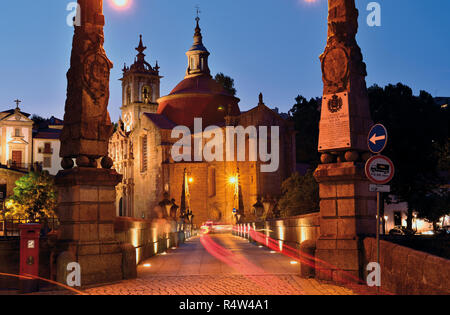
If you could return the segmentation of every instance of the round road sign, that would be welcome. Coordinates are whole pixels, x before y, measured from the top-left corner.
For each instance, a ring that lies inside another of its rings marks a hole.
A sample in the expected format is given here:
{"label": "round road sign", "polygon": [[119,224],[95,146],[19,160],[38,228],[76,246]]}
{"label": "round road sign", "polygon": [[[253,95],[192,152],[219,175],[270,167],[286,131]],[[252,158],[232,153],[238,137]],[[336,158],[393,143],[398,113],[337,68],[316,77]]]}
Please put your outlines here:
{"label": "round road sign", "polygon": [[390,159],[382,155],[378,155],[371,158],[367,161],[365,169],[366,175],[370,181],[376,184],[380,185],[384,185],[388,183],[393,179],[395,171],[394,164]]}
{"label": "round road sign", "polygon": [[367,139],[368,143],[369,150],[373,153],[378,154],[382,152],[385,148],[387,144],[388,138],[388,134],[387,130],[383,125],[379,124],[373,126],[370,131]]}

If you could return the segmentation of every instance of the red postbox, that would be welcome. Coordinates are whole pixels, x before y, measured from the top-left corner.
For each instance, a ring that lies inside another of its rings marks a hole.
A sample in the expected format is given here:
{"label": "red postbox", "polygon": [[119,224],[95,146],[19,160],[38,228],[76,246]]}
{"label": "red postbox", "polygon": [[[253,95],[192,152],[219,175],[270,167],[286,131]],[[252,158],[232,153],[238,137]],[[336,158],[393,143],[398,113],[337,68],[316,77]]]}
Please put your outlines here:
{"label": "red postbox", "polygon": [[[20,275],[24,275],[39,276],[39,242],[41,226],[40,224],[23,224],[19,225],[20,233]],[[21,290],[25,292],[32,292],[37,290],[38,281],[34,280],[21,280]]]}

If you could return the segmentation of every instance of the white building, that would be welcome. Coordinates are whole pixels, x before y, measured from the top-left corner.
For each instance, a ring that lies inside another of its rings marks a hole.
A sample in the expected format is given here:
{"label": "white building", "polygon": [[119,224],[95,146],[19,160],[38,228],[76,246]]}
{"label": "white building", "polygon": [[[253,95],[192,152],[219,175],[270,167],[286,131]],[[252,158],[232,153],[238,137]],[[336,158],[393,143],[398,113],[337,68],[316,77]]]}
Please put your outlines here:
{"label": "white building", "polygon": [[32,165],[32,135],[33,121],[28,117],[31,115],[20,111],[18,106],[14,109],[8,110],[0,113],[0,165],[7,166],[16,169],[26,170]]}

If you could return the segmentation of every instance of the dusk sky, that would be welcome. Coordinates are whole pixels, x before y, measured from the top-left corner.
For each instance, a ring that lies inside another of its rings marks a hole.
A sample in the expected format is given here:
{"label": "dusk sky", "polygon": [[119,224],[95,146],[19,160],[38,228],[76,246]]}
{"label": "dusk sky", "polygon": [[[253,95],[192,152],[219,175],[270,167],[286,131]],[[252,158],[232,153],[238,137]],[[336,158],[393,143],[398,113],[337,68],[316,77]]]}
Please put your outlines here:
{"label": "dusk sky", "polygon": [[[213,75],[222,72],[234,78],[242,111],[258,105],[258,93],[263,92],[267,106],[278,107],[285,113],[291,108],[297,95],[316,97],[322,94],[321,68],[319,58],[326,44],[327,19],[327,0],[319,0],[311,4],[304,0],[131,0],[130,8],[118,10],[112,6],[110,0],[104,0],[106,21],[105,34],[105,50],[115,66],[111,74],[111,94],[109,109],[113,122],[120,116],[121,96],[121,71],[124,63],[132,64],[140,33],[143,37],[148,61],[153,65],[158,60],[163,78],[161,82],[161,95],[167,95],[184,76],[187,64],[185,53],[192,45],[195,22],[195,5],[201,7],[201,25],[205,45],[211,53],[210,66]],[[44,116],[63,117],[67,81],[65,76],[69,66],[73,29],[66,24],[68,0],[15,0],[2,3],[0,14],[0,33],[2,45],[0,51],[0,69],[2,77],[0,88],[0,110],[14,108],[14,100],[19,97],[23,111]],[[403,82],[412,87],[415,94],[424,89],[435,96],[450,96],[450,18],[450,0],[381,0],[382,27],[369,27],[366,22],[368,0],[357,0],[360,13],[360,25],[358,40],[368,67],[367,85]]]}

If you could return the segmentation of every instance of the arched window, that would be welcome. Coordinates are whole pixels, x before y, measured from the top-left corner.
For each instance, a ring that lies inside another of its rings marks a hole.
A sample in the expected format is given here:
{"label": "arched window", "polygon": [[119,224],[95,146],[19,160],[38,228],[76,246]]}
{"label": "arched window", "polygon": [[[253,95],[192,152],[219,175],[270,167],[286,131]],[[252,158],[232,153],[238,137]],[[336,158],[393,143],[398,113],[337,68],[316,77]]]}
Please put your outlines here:
{"label": "arched window", "polygon": [[119,202],[119,217],[123,217],[124,216],[124,212],[123,209],[124,211],[123,207],[124,209],[123,204],[123,198],[121,198]]}
{"label": "arched window", "polygon": [[151,88],[148,86],[144,86],[142,89],[142,101],[145,103],[150,103],[151,99]]}
{"label": "arched window", "polygon": [[126,96],[126,105],[130,105],[131,103],[131,87],[129,86],[127,87]]}
{"label": "arched window", "polygon": [[209,197],[213,197],[216,196],[216,171],[214,167],[210,167],[208,170],[208,195]]}

